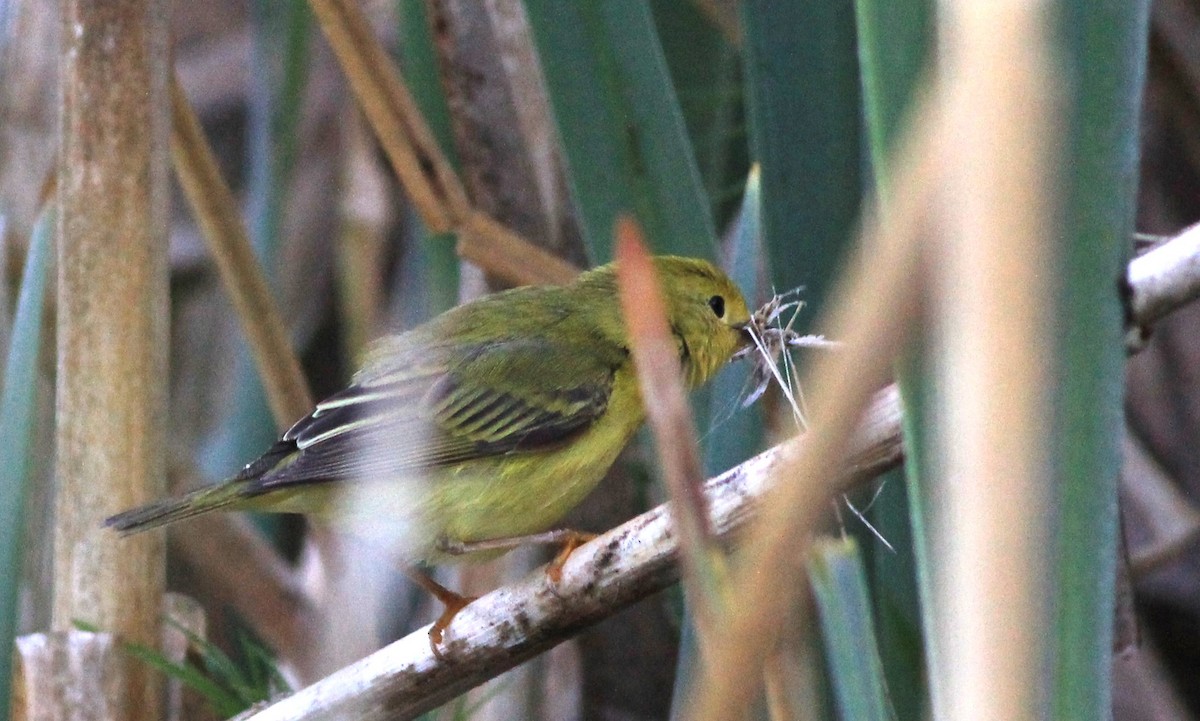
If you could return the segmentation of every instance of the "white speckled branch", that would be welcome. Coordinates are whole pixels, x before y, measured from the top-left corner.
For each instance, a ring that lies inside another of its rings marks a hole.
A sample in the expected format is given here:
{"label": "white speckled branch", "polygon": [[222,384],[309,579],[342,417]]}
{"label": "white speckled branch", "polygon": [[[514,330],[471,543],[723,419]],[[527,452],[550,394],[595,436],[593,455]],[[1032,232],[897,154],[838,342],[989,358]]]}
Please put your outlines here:
{"label": "white speckled branch", "polygon": [[[677,542],[665,504],[637,517],[577,549],[564,566],[561,582],[553,585],[540,569],[518,583],[498,589],[470,604],[456,618],[446,633],[441,662],[432,655],[425,627],[303,690],[262,709],[242,716],[243,721],[284,721],[355,718],[363,721],[409,719],[566,640],[585,627],[609,617],[619,609],[673,584],[677,579]],[[804,443],[803,435],[768,450],[706,483],[705,488],[716,534],[726,539],[752,516],[775,466]],[[854,438],[845,484],[877,475],[901,462],[900,407],[898,392],[892,386],[878,394]]]}
{"label": "white speckled branch", "polygon": [[1128,267],[1127,277],[1129,328],[1126,338],[1126,346],[1132,352],[1140,350],[1148,338],[1152,324],[1173,310],[1200,296],[1200,223],[1190,227],[1171,240],[1132,260]]}

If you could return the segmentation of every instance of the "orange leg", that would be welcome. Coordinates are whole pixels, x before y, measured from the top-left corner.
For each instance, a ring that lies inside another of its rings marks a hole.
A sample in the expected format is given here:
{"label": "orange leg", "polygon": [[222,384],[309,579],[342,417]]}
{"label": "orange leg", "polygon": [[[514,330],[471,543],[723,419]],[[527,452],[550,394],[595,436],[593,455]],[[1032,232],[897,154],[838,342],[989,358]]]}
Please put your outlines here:
{"label": "orange leg", "polygon": [[445,631],[459,611],[477,598],[473,596],[467,596],[456,593],[438,583],[426,574],[415,568],[406,567],[405,572],[416,583],[436,597],[445,607],[444,611],[431,628],[429,632],[430,647],[433,653],[440,661],[443,657],[439,649]]}
{"label": "orange leg", "polygon": [[547,576],[555,583],[560,582],[563,565],[571,553],[581,545],[598,537],[598,534],[570,529],[557,529],[542,533],[469,542],[440,539],[438,545],[439,550],[452,555],[461,555],[479,551],[498,550],[510,550],[524,545],[541,544],[560,545],[561,549],[555,558],[547,567]]}
{"label": "orange leg", "polygon": [[[528,544],[559,544],[561,549],[552,562],[547,566],[546,573],[552,582],[557,583],[561,580],[562,568],[570,554],[581,545],[596,538],[597,534],[569,529],[559,529],[538,534],[467,542],[442,539],[437,543],[440,551],[453,555],[463,555],[475,552],[494,550],[509,550]],[[429,636],[432,651],[437,658],[443,658],[439,649],[445,632],[458,612],[478,597],[461,595],[439,584],[426,574],[412,567],[405,567],[406,574],[415,582],[438,599],[445,606],[445,610],[430,629]]]}
{"label": "orange leg", "polygon": [[546,573],[552,582],[557,583],[561,581],[562,571],[563,566],[572,552],[584,544],[598,537],[599,534],[570,530],[567,537],[563,539],[559,552],[547,567]]}

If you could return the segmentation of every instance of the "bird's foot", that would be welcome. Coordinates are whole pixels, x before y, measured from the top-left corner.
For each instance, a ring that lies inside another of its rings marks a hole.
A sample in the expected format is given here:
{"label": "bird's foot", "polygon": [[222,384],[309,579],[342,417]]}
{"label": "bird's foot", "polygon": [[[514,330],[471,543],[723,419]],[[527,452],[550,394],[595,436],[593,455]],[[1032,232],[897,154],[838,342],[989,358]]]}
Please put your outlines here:
{"label": "bird's foot", "polygon": [[546,575],[555,585],[561,581],[563,566],[572,552],[584,544],[598,537],[599,534],[566,529],[564,532],[565,538],[561,539],[560,551],[552,561],[547,565]]}
{"label": "bird's foot", "polygon": [[437,598],[445,607],[443,612],[430,628],[429,634],[430,648],[435,657],[441,660],[445,659],[440,649],[444,637],[444,633],[458,613],[478,597],[459,594],[445,587],[423,572],[415,568],[410,567],[405,570],[412,580]]}
{"label": "bird's foot", "polygon": [[446,607],[443,612],[430,628],[429,635],[430,648],[435,657],[441,660],[445,660],[440,649],[444,636],[444,632],[449,626],[457,614],[465,607],[478,598],[477,597],[462,595],[444,589],[452,597],[438,597]]}

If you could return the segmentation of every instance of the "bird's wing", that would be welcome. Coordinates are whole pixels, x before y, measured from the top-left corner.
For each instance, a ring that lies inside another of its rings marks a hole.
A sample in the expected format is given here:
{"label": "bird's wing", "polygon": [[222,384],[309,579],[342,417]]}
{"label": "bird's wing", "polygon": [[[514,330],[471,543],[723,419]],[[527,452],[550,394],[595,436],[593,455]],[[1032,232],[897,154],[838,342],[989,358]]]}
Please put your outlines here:
{"label": "bird's wing", "polygon": [[607,407],[616,370],[625,357],[624,350],[596,354],[547,339],[523,337],[431,352],[432,359],[395,365],[389,372],[371,374],[326,400],[285,434],[276,449],[294,448],[282,460],[264,461],[270,468],[249,466],[243,475],[254,482],[254,491],[262,492],[288,486],[345,478],[387,479],[490,456],[543,449],[566,441],[601,417]]}

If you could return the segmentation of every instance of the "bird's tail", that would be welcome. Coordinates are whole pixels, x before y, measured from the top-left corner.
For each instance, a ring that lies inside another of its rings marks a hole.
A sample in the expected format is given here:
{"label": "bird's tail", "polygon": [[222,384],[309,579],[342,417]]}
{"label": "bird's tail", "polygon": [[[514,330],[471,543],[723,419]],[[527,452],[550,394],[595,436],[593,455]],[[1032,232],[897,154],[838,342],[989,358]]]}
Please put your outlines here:
{"label": "bird's tail", "polygon": [[242,483],[232,482],[196,490],[178,497],[164,499],[111,516],[105,520],[104,525],[114,529],[124,535],[129,535],[161,526],[231,505],[245,496]]}

